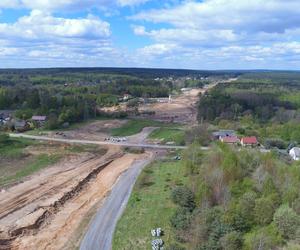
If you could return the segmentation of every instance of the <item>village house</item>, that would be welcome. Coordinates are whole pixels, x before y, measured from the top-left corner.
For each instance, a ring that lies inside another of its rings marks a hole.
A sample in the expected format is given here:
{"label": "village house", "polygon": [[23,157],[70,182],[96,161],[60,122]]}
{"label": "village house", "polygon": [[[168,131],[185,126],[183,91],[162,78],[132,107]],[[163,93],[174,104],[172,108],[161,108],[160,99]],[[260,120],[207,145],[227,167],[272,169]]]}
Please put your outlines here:
{"label": "village house", "polygon": [[252,137],[243,137],[241,140],[241,145],[244,146],[256,146],[258,145],[258,141],[256,137],[254,136],[250,136]]}
{"label": "village house", "polygon": [[221,136],[220,141],[227,144],[238,144],[240,141],[238,137],[236,136],[224,136],[226,137],[222,137]]}
{"label": "village house", "polygon": [[236,136],[236,134],[234,130],[220,130],[212,133],[213,137],[215,140],[219,140],[224,137],[229,137]]}
{"label": "village house", "polygon": [[18,120],[14,122],[14,129],[19,132],[23,132],[29,129],[30,127],[28,123],[24,120]]}
{"label": "village house", "polygon": [[293,160],[298,161],[300,160],[300,148],[298,147],[293,147],[289,152],[289,154]]}
{"label": "village house", "polygon": [[0,125],[2,124],[6,124],[11,118],[11,113],[8,111],[0,111]]}
{"label": "village house", "polygon": [[40,127],[44,126],[47,120],[47,116],[32,116],[31,120],[39,127]]}

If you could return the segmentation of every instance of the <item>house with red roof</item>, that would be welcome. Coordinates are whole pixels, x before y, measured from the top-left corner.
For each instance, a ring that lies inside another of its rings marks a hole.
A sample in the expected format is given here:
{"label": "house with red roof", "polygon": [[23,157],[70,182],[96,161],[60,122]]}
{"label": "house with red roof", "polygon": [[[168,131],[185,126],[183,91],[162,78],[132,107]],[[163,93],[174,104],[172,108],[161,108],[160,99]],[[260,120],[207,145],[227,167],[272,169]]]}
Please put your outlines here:
{"label": "house with red roof", "polygon": [[250,136],[252,137],[243,137],[241,140],[241,145],[244,146],[256,146],[258,145],[258,141],[256,137],[254,136]]}
{"label": "house with red roof", "polygon": [[236,136],[223,136],[225,137],[221,137],[220,140],[222,142],[228,144],[236,144],[240,142],[239,138]]}

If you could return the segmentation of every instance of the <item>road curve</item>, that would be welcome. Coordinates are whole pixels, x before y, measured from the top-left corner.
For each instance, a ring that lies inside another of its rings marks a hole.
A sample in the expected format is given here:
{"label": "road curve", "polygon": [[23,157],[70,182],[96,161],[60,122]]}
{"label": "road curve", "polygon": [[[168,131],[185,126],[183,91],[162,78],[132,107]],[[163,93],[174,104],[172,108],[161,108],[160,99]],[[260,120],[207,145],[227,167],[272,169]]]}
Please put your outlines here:
{"label": "road curve", "polygon": [[[188,148],[186,146],[166,145],[157,145],[153,144],[137,143],[117,142],[100,141],[86,140],[69,139],[57,138],[53,138],[45,136],[38,136],[23,134],[16,134],[10,133],[9,135],[10,137],[19,138],[23,138],[37,140],[43,140],[50,141],[67,143],[76,144],[84,144],[105,145],[114,145],[128,147],[139,147],[153,149],[184,149]],[[203,147],[203,149],[207,149],[205,148]]]}
{"label": "road curve", "polygon": [[137,161],[126,171],[121,175],[112,190],[108,197],[105,199],[104,203],[98,211],[96,215],[90,225],[88,230],[81,243],[80,250],[111,250],[113,237],[115,228],[119,218],[122,214],[127,204],[131,192],[135,182],[143,167],[150,163],[153,158],[152,159],[142,160]]}

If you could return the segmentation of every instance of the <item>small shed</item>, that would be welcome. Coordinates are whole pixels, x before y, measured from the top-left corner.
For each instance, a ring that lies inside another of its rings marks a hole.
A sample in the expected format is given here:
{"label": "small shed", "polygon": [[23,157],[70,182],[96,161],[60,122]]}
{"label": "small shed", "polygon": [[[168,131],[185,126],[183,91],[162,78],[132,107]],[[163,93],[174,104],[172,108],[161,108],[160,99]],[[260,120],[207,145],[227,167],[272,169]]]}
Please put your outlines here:
{"label": "small shed", "polygon": [[298,161],[300,160],[300,148],[298,147],[293,147],[289,152],[289,154],[293,160]]}
{"label": "small shed", "polygon": [[32,116],[32,119],[31,120],[37,124],[39,126],[44,126],[44,125],[47,120],[47,116]]}

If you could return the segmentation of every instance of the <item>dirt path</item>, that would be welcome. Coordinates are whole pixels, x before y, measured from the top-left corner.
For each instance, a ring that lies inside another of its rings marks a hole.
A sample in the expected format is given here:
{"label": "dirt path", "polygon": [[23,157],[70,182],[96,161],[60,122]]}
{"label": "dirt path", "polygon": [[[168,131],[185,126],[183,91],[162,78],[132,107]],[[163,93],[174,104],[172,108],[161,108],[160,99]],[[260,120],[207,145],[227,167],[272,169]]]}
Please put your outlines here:
{"label": "dirt path", "polygon": [[105,197],[110,190],[121,173],[130,167],[135,160],[142,159],[149,157],[147,153],[139,155],[128,154],[124,155],[119,147],[111,146],[105,155],[100,157],[89,153],[76,157],[71,157],[62,161],[57,164],[34,175],[30,178],[19,184],[8,189],[4,192],[0,194],[0,249],[61,249],[66,243],[78,226],[84,216],[91,208]]}

